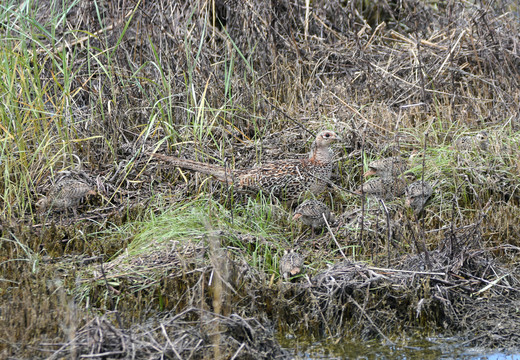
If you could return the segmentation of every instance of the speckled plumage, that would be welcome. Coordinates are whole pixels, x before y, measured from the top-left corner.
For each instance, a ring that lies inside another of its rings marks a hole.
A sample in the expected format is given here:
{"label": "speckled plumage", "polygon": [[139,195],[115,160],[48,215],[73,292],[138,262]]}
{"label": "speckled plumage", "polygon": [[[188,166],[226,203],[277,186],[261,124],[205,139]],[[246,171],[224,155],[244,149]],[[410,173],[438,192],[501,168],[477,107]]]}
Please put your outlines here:
{"label": "speckled plumage", "polygon": [[247,169],[238,169],[232,170],[219,166],[157,154],[152,155],[166,161],[173,165],[214,176],[219,181],[234,185],[238,191],[256,193],[260,191],[271,194],[283,200],[295,200],[307,191],[316,194],[322,191],[325,187],[332,174],[332,152],[330,146],[340,138],[333,131],[325,130],[318,134],[307,159],[282,160]]}
{"label": "speckled plumage", "polygon": [[416,181],[408,186],[406,189],[406,205],[412,208],[415,214],[419,215],[422,211],[429,198],[432,196],[433,190],[429,183],[424,181]]}
{"label": "speckled plumage", "polygon": [[393,177],[398,176],[408,169],[408,163],[405,159],[395,156],[397,157],[391,157],[385,158],[378,160],[372,162],[368,165],[369,169],[363,176],[366,177],[372,175],[376,175],[380,177]]}
{"label": "speckled plumage", "polygon": [[489,148],[489,139],[487,131],[482,131],[473,136],[463,136],[458,138],[455,142],[455,146],[458,150],[463,151],[471,151],[478,150],[487,151]]}
{"label": "speckled plumage", "polygon": [[302,256],[291,249],[290,252],[285,251],[284,255],[280,261],[280,274],[282,274],[286,282],[290,276],[294,276],[300,273],[303,267],[304,260]]}
{"label": "speckled plumage", "polygon": [[65,179],[56,183],[48,192],[47,196],[38,201],[36,205],[39,212],[43,212],[47,210],[62,211],[71,209],[75,211],[75,209],[87,195],[93,195],[97,193],[94,187],[78,180],[70,179]]}
{"label": "speckled plumage", "polygon": [[315,229],[324,227],[326,225],[323,217],[323,213],[329,224],[332,220],[332,215],[330,209],[323,202],[316,200],[306,200],[296,208],[294,213],[293,220],[301,219],[302,223],[306,225],[311,226],[313,230]]}
{"label": "speckled plumage", "polygon": [[362,193],[368,196],[372,196],[378,198],[388,201],[392,200],[396,197],[402,196],[405,192],[406,186],[406,182],[403,178],[389,177],[382,177],[378,178],[371,179],[364,183],[355,193],[361,195]]}

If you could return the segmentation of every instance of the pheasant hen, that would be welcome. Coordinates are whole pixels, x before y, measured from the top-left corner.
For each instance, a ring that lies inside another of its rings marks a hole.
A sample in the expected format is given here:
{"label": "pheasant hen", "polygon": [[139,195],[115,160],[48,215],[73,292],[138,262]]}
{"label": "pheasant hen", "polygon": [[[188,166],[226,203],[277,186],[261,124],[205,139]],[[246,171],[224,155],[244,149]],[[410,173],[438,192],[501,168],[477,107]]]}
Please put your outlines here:
{"label": "pheasant hen", "polygon": [[257,193],[261,191],[275,196],[284,201],[292,201],[297,199],[303,194],[308,191],[314,194],[320,193],[326,186],[331,177],[333,164],[333,156],[331,145],[340,139],[336,133],[330,130],[320,131],[313,144],[307,159],[280,160],[275,162],[267,163],[257,167],[246,169],[230,169],[220,166],[158,154],[152,155],[173,165],[213,176],[218,180],[233,185],[239,191],[249,193]]}

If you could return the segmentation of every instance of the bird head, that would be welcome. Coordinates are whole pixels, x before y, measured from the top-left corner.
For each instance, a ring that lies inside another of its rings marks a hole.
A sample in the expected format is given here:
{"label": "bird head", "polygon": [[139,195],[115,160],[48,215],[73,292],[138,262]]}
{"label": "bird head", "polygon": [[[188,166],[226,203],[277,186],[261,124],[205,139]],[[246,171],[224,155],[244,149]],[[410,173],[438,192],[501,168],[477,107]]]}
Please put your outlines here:
{"label": "bird head", "polygon": [[324,147],[328,146],[336,141],[341,141],[341,139],[334,131],[328,130],[324,130],[319,133],[316,138],[316,144],[319,146]]}

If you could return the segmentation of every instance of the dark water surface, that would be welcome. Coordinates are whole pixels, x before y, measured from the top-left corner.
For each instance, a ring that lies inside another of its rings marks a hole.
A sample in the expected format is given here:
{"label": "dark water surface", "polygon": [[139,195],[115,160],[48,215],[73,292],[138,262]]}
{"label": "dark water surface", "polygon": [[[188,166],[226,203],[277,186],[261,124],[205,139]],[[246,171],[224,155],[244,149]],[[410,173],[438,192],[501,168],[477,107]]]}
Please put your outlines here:
{"label": "dark water surface", "polygon": [[422,359],[426,360],[433,359],[460,359],[469,360],[477,359],[500,360],[520,360],[520,353],[514,354],[508,354],[464,346],[460,340],[448,338],[433,338],[414,341],[408,346],[391,345],[386,346],[377,341],[365,342],[352,342],[347,340],[329,339],[317,340],[301,338],[279,336],[278,340],[282,346],[291,352],[295,359],[306,359],[310,360],[319,359],[388,359],[417,360]]}

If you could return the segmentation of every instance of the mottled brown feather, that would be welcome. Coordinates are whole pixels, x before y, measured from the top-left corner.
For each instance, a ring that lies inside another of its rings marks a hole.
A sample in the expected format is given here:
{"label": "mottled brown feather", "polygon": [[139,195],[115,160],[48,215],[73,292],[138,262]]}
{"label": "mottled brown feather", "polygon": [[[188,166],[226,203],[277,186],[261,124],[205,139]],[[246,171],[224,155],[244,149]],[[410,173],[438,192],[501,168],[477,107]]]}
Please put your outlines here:
{"label": "mottled brown feather", "polygon": [[155,157],[168,162],[173,165],[214,176],[218,180],[230,184],[234,184],[236,189],[243,192],[254,193],[261,191],[271,194],[283,200],[296,200],[304,193],[308,191],[315,194],[319,193],[324,189],[332,174],[332,153],[330,146],[340,138],[333,131],[325,130],[318,134],[308,158],[295,160],[282,160],[247,169],[241,169],[227,170],[223,167],[159,154],[151,154]]}
{"label": "mottled brown feather", "polygon": [[395,156],[397,157],[391,157],[385,158],[378,160],[372,162],[368,165],[369,169],[363,176],[366,177],[372,175],[376,175],[380,177],[393,177],[398,176],[407,170],[408,165],[408,161],[402,158]]}
{"label": "mottled brown feather", "polygon": [[90,185],[80,181],[72,179],[66,179],[56,183],[48,192],[47,196],[37,202],[36,206],[39,212],[43,212],[47,210],[64,211],[64,210],[73,209],[80,205],[82,200],[89,195],[93,195],[97,193],[96,189]]}
{"label": "mottled brown feather", "polygon": [[291,249],[290,252],[285,251],[284,255],[280,261],[280,272],[283,276],[286,281],[288,280],[289,276],[294,276],[300,273],[303,266],[304,261],[302,256]]}
{"label": "mottled brown feather", "polygon": [[330,210],[327,205],[320,201],[316,200],[307,200],[301,204],[296,208],[294,213],[293,220],[301,219],[304,224],[310,226],[314,229],[321,228],[326,225],[323,214],[329,223],[330,223],[332,219],[332,215]]}
{"label": "mottled brown feather", "polygon": [[362,193],[368,196],[372,196],[378,198],[389,201],[404,194],[406,187],[406,182],[403,178],[389,177],[384,177],[378,178],[371,179],[364,183],[355,193],[361,195]]}
{"label": "mottled brown feather", "polygon": [[408,186],[406,189],[406,205],[412,208],[415,214],[418,215],[422,212],[425,206],[432,194],[433,190],[431,186],[428,182],[424,181],[416,181]]}

